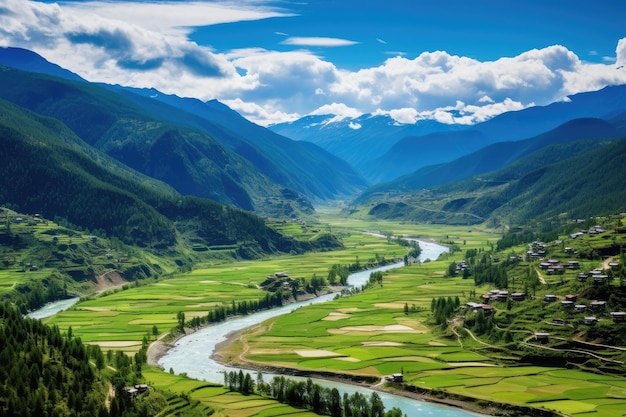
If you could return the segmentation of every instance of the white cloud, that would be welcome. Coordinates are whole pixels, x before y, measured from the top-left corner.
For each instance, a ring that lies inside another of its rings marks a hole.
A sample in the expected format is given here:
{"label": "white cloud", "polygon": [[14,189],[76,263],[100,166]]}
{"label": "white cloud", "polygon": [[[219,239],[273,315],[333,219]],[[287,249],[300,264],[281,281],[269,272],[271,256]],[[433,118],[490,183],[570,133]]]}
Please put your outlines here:
{"label": "white cloud", "polygon": [[353,130],[358,130],[362,128],[362,125],[358,123],[354,122],[350,122],[348,125],[349,128]]}
{"label": "white cloud", "polygon": [[615,63],[619,66],[626,65],[626,38],[621,38],[618,42],[616,49],[616,59]]}
{"label": "white cloud", "polygon": [[359,43],[354,41],[344,39],[324,37],[289,37],[280,43],[288,45],[305,46],[320,46],[329,47],[350,46]]}
{"label": "white cloud", "polygon": [[324,115],[331,114],[339,116],[354,118],[358,117],[363,113],[358,110],[359,109],[351,108],[342,103],[333,103],[329,104],[326,104],[309,113],[312,115]]}
{"label": "white cloud", "polygon": [[[0,13],[0,46],[14,46],[30,49],[89,80],[140,87],[153,87],[166,93],[203,99],[219,99],[253,121],[265,125],[294,119],[303,115],[331,111],[343,118],[381,110],[399,123],[411,123],[424,119],[433,119],[453,123],[475,123],[509,110],[550,103],[579,92],[596,90],[607,85],[626,84],[626,38],[618,41],[615,54],[607,63],[591,63],[583,61],[564,46],[556,45],[528,51],[515,56],[485,62],[440,51],[424,52],[411,59],[399,51],[379,66],[352,71],[339,69],[331,62],[306,50],[280,52],[254,47],[220,52],[189,40],[192,26],[292,16],[290,12],[265,6],[264,0],[240,2],[215,1],[177,2],[66,2],[50,4],[24,0],[2,0],[4,13]],[[354,41],[336,38],[307,37],[289,37],[283,41],[290,45],[327,47],[354,45]],[[281,36],[289,36],[281,32],[273,32]]]}

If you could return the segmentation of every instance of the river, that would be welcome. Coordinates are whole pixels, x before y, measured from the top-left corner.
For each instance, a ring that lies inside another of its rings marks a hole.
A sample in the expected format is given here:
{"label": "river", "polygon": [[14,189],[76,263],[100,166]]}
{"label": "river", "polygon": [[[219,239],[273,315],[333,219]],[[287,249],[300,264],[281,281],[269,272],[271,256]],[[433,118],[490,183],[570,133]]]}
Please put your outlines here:
{"label": "river", "polygon": [[73,298],[65,299],[49,303],[38,309],[31,312],[26,315],[26,317],[37,319],[41,319],[53,316],[59,312],[67,309],[71,307],[81,299],[78,296]]}
{"label": "river", "polygon": [[[171,369],[176,373],[184,373],[193,378],[223,384],[224,380],[224,372],[238,369],[222,365],[210,358],[215,349],[217,344],[225,340],[229,333],[241,330],[279,315],[287,314],[295,309],[306,305],[328,301],[334,298],[336,294],[328,294],[314,299],[295,303],[282,307],[232,319],[219,324],[206,327],[177,341],[175,347],[171,349],[159,360],[159,364],[167,371]],[[417,400],[382,392],[378,392],[387,410],[397,406],[409,417],[425,416],[426,415],[448,417],[467,417],[480,415],[463,410]],[[350,275],[348,279],[349,284],[355,286],[362,286],[369,278],[371,271],[383,271],[403,267],[404,263],[397,263],[365,271],[358,272]],[[441,253],[446,252],[448,248],[431,242],[419,241],[422,252],[420,256],[421,261],[437,259]],[[318,384],[326,386],[334,386],[341,392],[353,393],[357,391],[369,396],[372,391],[363,387],[322,380],[313,380]],[[264,379],[268,382],[275,375],[269,374],[264,374]],[[244,369],[244,372],[255,373]],[[288,378],[296,379],[296,377],[288,376]]]}

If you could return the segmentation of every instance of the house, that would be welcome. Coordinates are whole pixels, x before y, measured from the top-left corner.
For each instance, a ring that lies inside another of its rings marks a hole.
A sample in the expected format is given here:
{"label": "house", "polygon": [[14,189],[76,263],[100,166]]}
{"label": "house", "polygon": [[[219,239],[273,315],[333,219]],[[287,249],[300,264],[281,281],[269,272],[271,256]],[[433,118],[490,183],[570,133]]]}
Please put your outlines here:
{"label": "house", "polygon": [[573,294],[569,294],[565,296],[565,300],[567,301],[571,301],[573,302],[577,301],[577,297],[579,296]]}
{"label": "house", "polygon": [[619,263],[617,262],[611,262],[607,265],[613,270],[617,270],[619,267]]}
{"label": "house", "polygon": [[535,333],[535,340],[543,344],[547,343],[549,340],[549,333],[537,332],[539,333]]}
{"label": "house", "polygon": [[601,301],[595,300],[590,303],[590,309],[595,312],[602,311],[605,309],[606,301]]}
{"label": "house", "polygon": [[586,282],[588,278],[588,274],[582,272],[578,274],[577,279],[580,282]]}
{"label": "house", "polygon": [[614,322],[626,322],[626,312],[620,311],[618,312],[611,312],[610,314]]}
{"label": "house", "polygon": [[580,265],[579,261],[575,260],[570,260],[569,262],[568,260],[567,268],[570,269],[580,269]]}
{"label": "house", "polygon": [[566,309],[572,309],[574,306],[574,302],[572,301],[561,301],[561,306]]}
{"label": "house", "polygon": [[491,306],[487,305],[482,305],[482,309],[485,316],[489,316],[493,314],[495,312],[495,308]]}
{"label": "house", "polygon": [[511,294],[511,299],[515,301],[521,301],[525,300],[526,294],[522,292],[516,292]]}
{"label": "house", "polygon": [[553,302],[557,301],[557,296],[553,294],[548,294],[544,295],[544,301],[549,302]]}
{"label": "house", "polygon": [[582,304],[576,304],[574,307],[577,312],[582,312],[586,311],[587,307],[586,305]]}
{"label": "house", "polygon": [[403,382],[403,374],[399,373],[396,373],[385,377],[385,380],[389,382],[399,383]]}
{"label": "house", "polygon": [[589,316],[584,318],[584,324],[587,325],[595,325],[598,321],[598,319],[594,316]]}
{"label": "house", "polygon": [[594,281],[595,284],[602,284],[607,282],[608,280],[608,275],[602,274],[593,274],[592,277]]}

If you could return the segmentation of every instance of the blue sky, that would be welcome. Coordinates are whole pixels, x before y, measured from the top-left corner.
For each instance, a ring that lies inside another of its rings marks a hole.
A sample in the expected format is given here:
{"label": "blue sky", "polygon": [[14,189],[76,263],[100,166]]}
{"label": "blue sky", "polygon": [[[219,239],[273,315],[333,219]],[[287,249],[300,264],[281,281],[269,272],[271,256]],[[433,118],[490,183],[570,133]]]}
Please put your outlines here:
{"label": "blue sky", "polygon": [[340,117],[355,117],[365,113],[388,114],[399,123],[414,123],[427,118],[447,123],[477,123],[506,111],[563,100],[568,95],[626,82],[626,0],[586,0],[466,1],[346,0],[279,1],[268,0],[124,1],[60,1],[0,0],[0,45],[28,48],[89,80],[140,87],[153,87],[170,94],[222,101],[251,120],[264,125],[297,119],[308,114],[334,114]]}
{"label": "blue sky", "polygon": [[346,40],[355,43],[341,47],[307,47],[340,67],[353,70],[381,64],[385,59],[398,54],[409,57],[414,57],[425,51],[445,50],[449,53],[484,60],[495,60],[504,56],[514,56],[530,49],[547,47],[556,44],[564,45],[584,60],[600,62],[603,57],[614,57],[616,41],[625,36],[626,1],[539,0],[514,1],[460,1],[456,0],[438,1],[359,0],[317,0],[308,2],[271,2],[276,8],[294,16],[201,27],[189,36],[198,43],[211,45],[220,51],[255,46],[283,51],[293,50],[294,46],[283,42],[292,37],[322,37]]}

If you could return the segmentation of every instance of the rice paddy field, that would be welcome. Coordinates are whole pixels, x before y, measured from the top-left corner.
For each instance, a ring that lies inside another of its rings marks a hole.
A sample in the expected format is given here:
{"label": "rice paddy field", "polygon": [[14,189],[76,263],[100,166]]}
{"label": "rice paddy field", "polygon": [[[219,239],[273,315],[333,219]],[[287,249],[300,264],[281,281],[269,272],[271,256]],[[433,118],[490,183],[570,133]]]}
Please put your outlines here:
{"label": "rice paddy field", "polygon": [[[255,395],[244,396],[230,391],[226,388],[176,375],[163,372],[156,368],[148,368],[142,372],[150,386],[155,386],[179,395],[168,402],[169,408],[158,415],[167,416],[176,416],[182,413],[196,409],[204,411],[201,415],[207,415],[206,407],[210,407],[214,412],[213,417],[255,417],[278,416],[303,417],[313,417],[318,415],[295,408],[276,401]],[[179,396],[183,393],[190,398],[187,402]]]}
{"label": "rice paddy field", "polygon": [[47,323],[57,325],[63,330],[71,326],[73,333],[80,336],[85,343],[97,343],[104,349],[116,348],[131,353],[139,349],[143,338],[146,334],[151,335],[154,325],[162,333],[171,330],[177,323],[176,315],[183,311],[187,320],[195,316],[203,316],[218,305],[230,305],[231,301],[257,300],[266,294],[256,286],[268,276],[276,272],[288,272],[291,277],[304,277],[308,279],[314,274],[325,277],[333,263],[348,264],[359,260],[364,263],[378,255],[387,259],[402,258],[408,249],[395,244],[390,244],[383,238],[346,230],[342,237],[346,249],[339,251],[311,253],[299,256],[287,256],[258,261],[245,261],[227,264],[205,265],[199,269],[141,286],[127,285],[101,296],[83,300],[72,308],[48,319]]}
{"label": "rice paddy field", "polygon": [[[505,366],[507,352],[465,336],[460,338],[435,328],[430,311],[431,300],[436,297],[458,297],[463,304],[474,287],[473,279],[445,278],[445,272],[450,262],[461,260],[465,250],[487,248],[499,239],[499,233],[474,228],[415,225],[340,219],[329,215],[326,227],[342,237],[345,250],[273,258],[259,261],[203,265],[197,270],[137,287],[131,285],[104,296],[85,300],[47,321],[64,329],[72,326],[73,333],[88,343],[97,343],[104,349],[122,350],[131,353],[138,349],[144,336],[151,335],[153,326],[157,326],[161,334],[175,327],[177,313],[183,311],[188,319],[196,315],[205,315],[213,306],[244,300],[256,300],[265,294],[256,286],[273,272],[284,271],[293,277],[326,276],[329,267],[334,264],[365,263],[378,257],[392,258],[404,256],[406,249],[363,231],[425,238],[456,245],[462,250],[437,261],[385,272],[382,284],[357,295],[301,308],[288,315],[275,318],[244,335],[243,343],[237,343],[226,352],[229,357],[236,358],[243,348],[247,350],[246,359],[261,365],[282,366],[306,370],[379,377],[402,371],[406,383],[438,393],[458,394],[484,401],[495,401],[556,410],[566,415],[607,417],[626,415],[626,379],[551,367],[525,366]],[[220,388],[150,369],[146,378],[156,386],[172,387],[189,393],[203,403],[215,405],[221,414],[231,416],[312,415],[252,396],[244,401]],[[284,223],[283,228],[300,237],[315,233],[311,228]]]}

